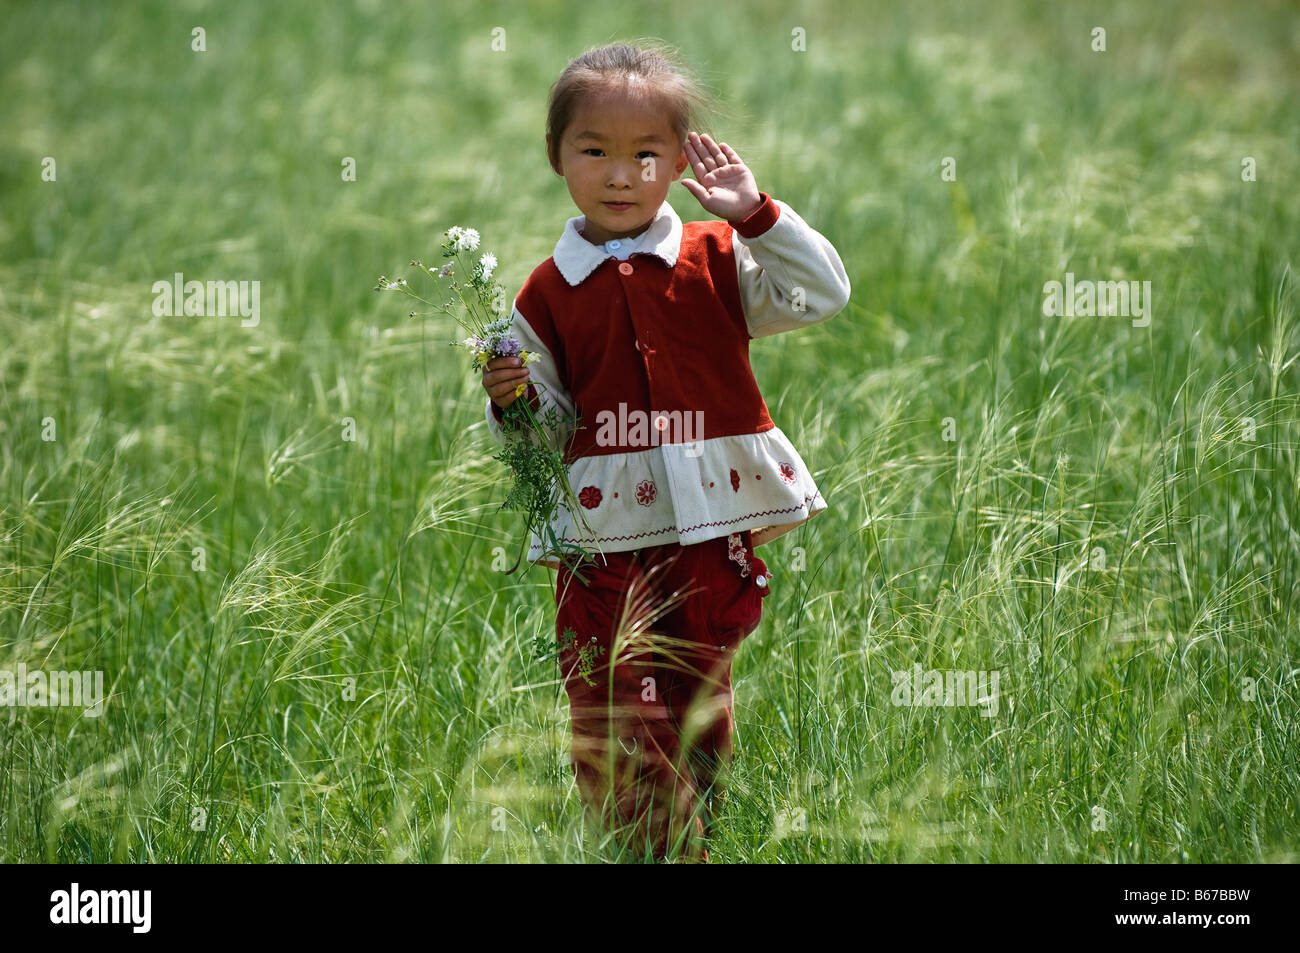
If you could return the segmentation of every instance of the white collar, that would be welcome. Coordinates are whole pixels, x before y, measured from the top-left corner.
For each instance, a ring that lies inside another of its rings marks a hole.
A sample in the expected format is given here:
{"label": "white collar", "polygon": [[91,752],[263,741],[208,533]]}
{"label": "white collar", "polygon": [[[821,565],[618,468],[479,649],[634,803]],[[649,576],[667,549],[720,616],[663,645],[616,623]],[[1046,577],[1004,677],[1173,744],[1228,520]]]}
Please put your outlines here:
{"label": "white collar", "polygon": [[[567,219],[565,229],[555,248],[553,258],[557,267],[569,285],[576,286],[586,279],[610,254],[603,245],[593,244],[579,233],[586,223],[585,215]],[[683,228],[681,220],[671,205],[666,200],[658,210],[648,229],[636,239],[641,243],[637,254],[652,254],[658,256],[670,267],[674,266],[679,254]]]}

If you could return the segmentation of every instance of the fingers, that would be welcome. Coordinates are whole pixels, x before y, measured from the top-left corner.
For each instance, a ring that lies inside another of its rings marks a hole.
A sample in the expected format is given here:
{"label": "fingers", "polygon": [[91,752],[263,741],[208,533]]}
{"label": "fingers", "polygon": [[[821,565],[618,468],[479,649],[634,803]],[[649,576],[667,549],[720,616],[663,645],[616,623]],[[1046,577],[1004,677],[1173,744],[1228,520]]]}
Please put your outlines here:
{"label": "fingers", "polygon": [[729,158],[720,146],[712,138],[705,134],[702,138],[706,147],[710,150],[715,166],[719,168],[728,164]]}
{"label": "fingers", "polygon": [[688,136],[688,145],[693,144],[697,153],[708,170],[713,171],[733,161],[740,162],[739,157],[724,144],[720,145],[707,134],[699,134],[691,131]]}
{"label": "fingers", "polygon": [[496,400],[513,394],[519,383],[529,380],[529,369],[523,366],[519,358],[500,357],[488,362],[482,376],[482,383],[489,396]]}
{"label": "fingers", "polygon": [[512,403],[519,396],[517,392],[521,383],[532,385],[525,379],[521,381],[510,381],[487,388],[488,393],[493,402],[504,409]]}
{"label": "fingers", "polygon": [[504,371],[492,372],[485,375],[483,383],[485,388],[494,396],[501,396],[513,390],[518,384],[529,380],[529,374],[526,368],[518,371]]}
{"label": "fingers", "polygon": [[704,178],[709,172],[704,163],[699,152],[695,148],[689,140],[685,146],[685,150],[693,172],[697,180]]}
{"label": "fingers", "polygon": [[708,194],[707,190],[696,181],[688,179],[682,179],[681,184],[698,200],[702,202],[707,198]]}
{"label": "fingers", "polygon": [[[692,131],[688,136],[688,157],[693,153],[706,172],[710,172],[726,164],[726,159],[711,138],[706,135],[702,136]],[[699,173],[697,169],[697,178]]]}

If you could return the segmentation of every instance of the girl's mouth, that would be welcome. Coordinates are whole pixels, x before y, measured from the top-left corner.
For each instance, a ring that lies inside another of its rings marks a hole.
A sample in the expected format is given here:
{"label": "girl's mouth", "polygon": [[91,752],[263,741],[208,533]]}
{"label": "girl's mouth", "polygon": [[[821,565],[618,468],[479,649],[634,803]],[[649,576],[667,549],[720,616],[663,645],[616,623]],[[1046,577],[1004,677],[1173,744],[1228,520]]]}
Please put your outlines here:
{"label": "girl's mouth", "polygon": [[608,208],[614,211],[623,211],[631,207],[635,203],[625,202],[604,202],[603,204]]}

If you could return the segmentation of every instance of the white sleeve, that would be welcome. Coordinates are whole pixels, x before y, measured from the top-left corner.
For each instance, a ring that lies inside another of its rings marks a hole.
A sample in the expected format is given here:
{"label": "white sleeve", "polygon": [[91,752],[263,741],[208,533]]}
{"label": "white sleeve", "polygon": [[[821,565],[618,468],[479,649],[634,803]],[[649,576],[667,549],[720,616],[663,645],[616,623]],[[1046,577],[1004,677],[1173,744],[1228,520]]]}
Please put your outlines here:
{"label": "white sleeve", "polygon": [[741,296],[750,336],[756,338],[810,326],[832,317],[847,305],[851,291],[845,268],[834,246],[783,202],[773,200],[781,209],[777,220],[761,235],[745,238],[733,229],[733,244]]}
{"label": "white sleeve", "polygon": [[[540,402],[534,412],[547,430],[549,448],[563,452],[572,434],[572,420],[566,419],[558,422],[558,427],[552,427],[544,416],[554,408],[562,418],[573,418],[575,411],[573,401],[562,380],[561,373],[552,354],[536,335],[516,306],[512,312],[511,333],[525,351],[538,356],[527,365],[530,389],[516,399],[523,400],[536,393]],[[497,443],[504,445],[503,427],[493,413],[494,403],[490,397],[486,399],[486,416],[489,432]]]}

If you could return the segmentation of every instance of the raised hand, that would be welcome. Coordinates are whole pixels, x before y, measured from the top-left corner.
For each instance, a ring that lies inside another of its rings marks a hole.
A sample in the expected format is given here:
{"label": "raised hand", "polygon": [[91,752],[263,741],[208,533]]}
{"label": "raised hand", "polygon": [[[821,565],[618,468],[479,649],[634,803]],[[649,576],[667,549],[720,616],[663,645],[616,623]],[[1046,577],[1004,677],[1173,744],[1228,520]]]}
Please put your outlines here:
{"label": "raised hand", "polygon": [[740,221],[759,208],[761,200],[753,174],[734,151],[725,143],[715,143],[712,138],[692,131],[688,135],[685,151],[696,180],[682,179],[681,183],[700,203],[705,210],[729,221]]}

